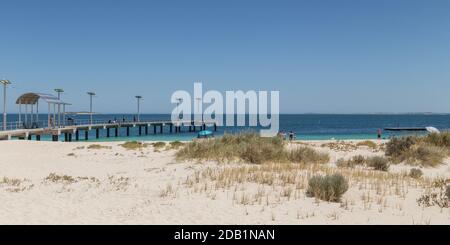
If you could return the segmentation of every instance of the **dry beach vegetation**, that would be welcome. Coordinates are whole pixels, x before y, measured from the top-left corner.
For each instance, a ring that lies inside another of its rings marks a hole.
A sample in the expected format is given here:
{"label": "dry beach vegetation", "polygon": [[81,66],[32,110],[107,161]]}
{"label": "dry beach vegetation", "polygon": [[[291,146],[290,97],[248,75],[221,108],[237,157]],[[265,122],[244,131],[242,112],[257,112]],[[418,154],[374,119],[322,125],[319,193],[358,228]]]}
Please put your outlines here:
{"label": "dry beach vegetation", "polygon": [[[0,165],[0,197],[4,204],[0,212],[0,221],[5,224],[25,223],[30,224],[83,224],[87,223],[102,224],[263,224],[450,224],[449,198],[449,133],[419,137],[398,138],[387,141],[307,141],[287,142],[277,138],[262,138],[254,134],[245,133],[220,137],[214,139],[186,142],[104,142],[93,144],[86,142],[67,143],[16,141],[1,142],[2,158]],[[55,154],[50,154],[43,149],[53,146]],[[18,149],[25,149],[33,155],[20,154]]]}

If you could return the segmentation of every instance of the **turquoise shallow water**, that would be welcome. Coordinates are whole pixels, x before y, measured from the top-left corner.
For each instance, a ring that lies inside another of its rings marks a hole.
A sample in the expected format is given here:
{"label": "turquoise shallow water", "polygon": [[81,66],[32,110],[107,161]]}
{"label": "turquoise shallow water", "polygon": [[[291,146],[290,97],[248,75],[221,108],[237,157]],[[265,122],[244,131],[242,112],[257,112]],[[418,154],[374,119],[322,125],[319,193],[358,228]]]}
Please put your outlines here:
{"label": "turquoise shallow water", "polygon": [[[450,129],[450,115],[425,115],[421,114],[401,115],[336,115],[314,114],[300,114],[298,115],[286,114],[280,116],[280,131],[287,132],[292,131],[296,133],[297,139],[306,140],[350,139],[373,139],[378,138],[376,134],[378,129],[388,127],[421,127],[432,126],[442,130]],[[89,137],[89,141],[114,141],[137,140],[161,141],[190,140],[196,137],[196,133],[189,133],[186,127],[180,134],[169,133],[169,128],[165,127],[164,134],[159,134],[159,128],[157,134],[153,134],[153,129],[149,127],[149,135],[138,136],[138,128],[130,128],[130,137],[114,137],[106,138],[106,130],[100,130],[100,139],[95,139],[95,131],[91,130]],[[245,131],[253,131],[257,132],[261,127],[219,127],[215,134],[219,136],[225,133],[233,133]],[[94,116],[94,120],[122,120],[123,116],[128,121],[133,120],[133,114],[104,114]],[[143,121],[168,120],[171,116],[167,114],[143,114],[140,119]],[[17,120],[17,115],[8,115],[8,121],[13,121]],[[395,134],[387,132],[383,132],[383,138],[389,138]],[[78,120],[87,120],[88,116],[72,116]],[[40,120],[45,121],[48,115],[39,115]],[[118,134],[122,136],[126,134],[123,127]],[[84,134],[80,134],[80,140],[84,140]],[[41,139],[44,140],[50,140],[49,136]]]}

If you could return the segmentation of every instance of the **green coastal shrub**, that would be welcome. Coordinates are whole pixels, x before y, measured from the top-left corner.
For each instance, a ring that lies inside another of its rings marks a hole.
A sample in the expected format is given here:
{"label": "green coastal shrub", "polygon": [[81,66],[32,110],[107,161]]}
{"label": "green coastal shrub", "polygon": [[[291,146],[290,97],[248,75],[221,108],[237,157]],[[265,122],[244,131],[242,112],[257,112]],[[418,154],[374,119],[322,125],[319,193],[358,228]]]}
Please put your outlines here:
{"label": "green coastal shrub", "polygon": [[367,164],[370,168],[371,167],[376,170],[384,171],[388,171],[389,167],[389,161],[387,158],[380,156],[375,156],[367,159]]}
{"label": "green coastal shrub", "polygon": [[393,163],[405,162],[406,164],[428,166],[434,167],[442,163],[444,158],[450,153],[450,147],[449,143],[450,137],[450,133],[446,132],[445,133],[437,134],[436,133],[421,137],[410,136],[401,138],[392,138],[386,145],[386,150],[385,155],[391,159]]}
{"label": "green coastal shrub", "polygon": [[417,141],[416,137],[408,136],[409,137],[393,138],[388,142],[386,143],[385,150],[385,155],[392,158],[395,162],[401,162],[407,159],[407,154],[411,149],[412,147]]}
{"label": "green coastal shrub", "polygon": [[415,168],[411,168],[413,169],[410,169],[410,171],[409,175],[411,178],[418,179],[422,177],[423,173],[420,169]]}
{"label": "green coastal shrub", "polygon": [[309,180],[308,184],[307,195],[311,197],[314,197],[321,200],[333,202],[339,202],[342,196],[348,189],[348,181],[340,174],[334,174],[332,175],[328,175],[322,176],[320,175],[314,176]]}

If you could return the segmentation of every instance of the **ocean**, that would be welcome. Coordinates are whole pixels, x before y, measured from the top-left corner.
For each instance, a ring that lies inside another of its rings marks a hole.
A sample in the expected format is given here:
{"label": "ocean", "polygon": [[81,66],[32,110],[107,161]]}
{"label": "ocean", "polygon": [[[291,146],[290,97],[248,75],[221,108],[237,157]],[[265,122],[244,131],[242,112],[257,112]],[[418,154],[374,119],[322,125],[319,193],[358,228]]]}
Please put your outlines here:
{"label": "ocean", "polygon": [[[432,126],[437,128],[442,131],[450,129],[450,114],[282,114],[280,117],[280,131],[288,132],[291,131],[295,132],[297,139],[306,140],[355,139],[377,139],[377,130],[389,127],[423,127]],[[185,127],[181,133],[169,133],[169,128],[165,126],[163,135],[157,129],[157,134],[153,134],[153,128],[149,128],[149,135],[138,136],[138,128],[130,128],[130,136],[125,138],[125,127],[119,131],[119,137],[114,137],[106,138],[106,130],[100,130],[100,139],[95,139],[95,130],[91,130],[89,137],[89,141],[145,140],[160,141],[190,140],[196,137],[196,133],[190,132]],[[258,132],[260,127],[224,127],[219,127],[215,135],[219,136],[225,133],[231,133],[253,131]],[[124,116],[127,121],[133,121],[134,114],[102,114],[93,116],[94,120],[100,120],[105,121],[117,119],[121,121]],[[141,121],[170,120],[170,114],[140,114]],[[402,134],[424,134],[417,132],[411,132],[395,133],[383,131],[383,138],[388,138],[395,135]],[[75,116],[69,116],[77,120],[89,120],[89,115],[77,115]],[[18,114],[8,114],[8,121],[16,121],[18,118]],[[39,114],[39,121],[47,121],[47,114]],[[49,137],[45,137],[41,140],[49,140]],[[80,134],[80,139],[83,139],[84,134]]]}

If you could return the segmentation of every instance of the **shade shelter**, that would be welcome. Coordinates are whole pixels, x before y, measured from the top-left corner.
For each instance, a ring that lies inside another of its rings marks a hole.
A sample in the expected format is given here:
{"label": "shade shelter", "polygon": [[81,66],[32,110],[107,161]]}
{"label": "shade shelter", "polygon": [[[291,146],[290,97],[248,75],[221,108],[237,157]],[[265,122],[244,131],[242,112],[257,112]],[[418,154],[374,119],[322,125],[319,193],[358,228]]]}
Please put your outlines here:
{"label": "shade shelter", "polygon": [[[39,114],[39,101],[41,100],[45,103],[47,103],[48,111],[46,127],[60,127],[65,125],[65,106],[70,104],[63,101],[59,99],[55,96],[50,94],[41,93],[37,93],[29,92],[31,93],[26,93],[19,96],[15,103],[19,105],[19,127],[24,128],[38,128],[46,126],[44,123],[40,124],[38,116]],[[22,105],[25,105],[24,121],[22,123]],[[60,109],[62,105],[62,113]],[[27,108],[30,107],[30,110]]]}

